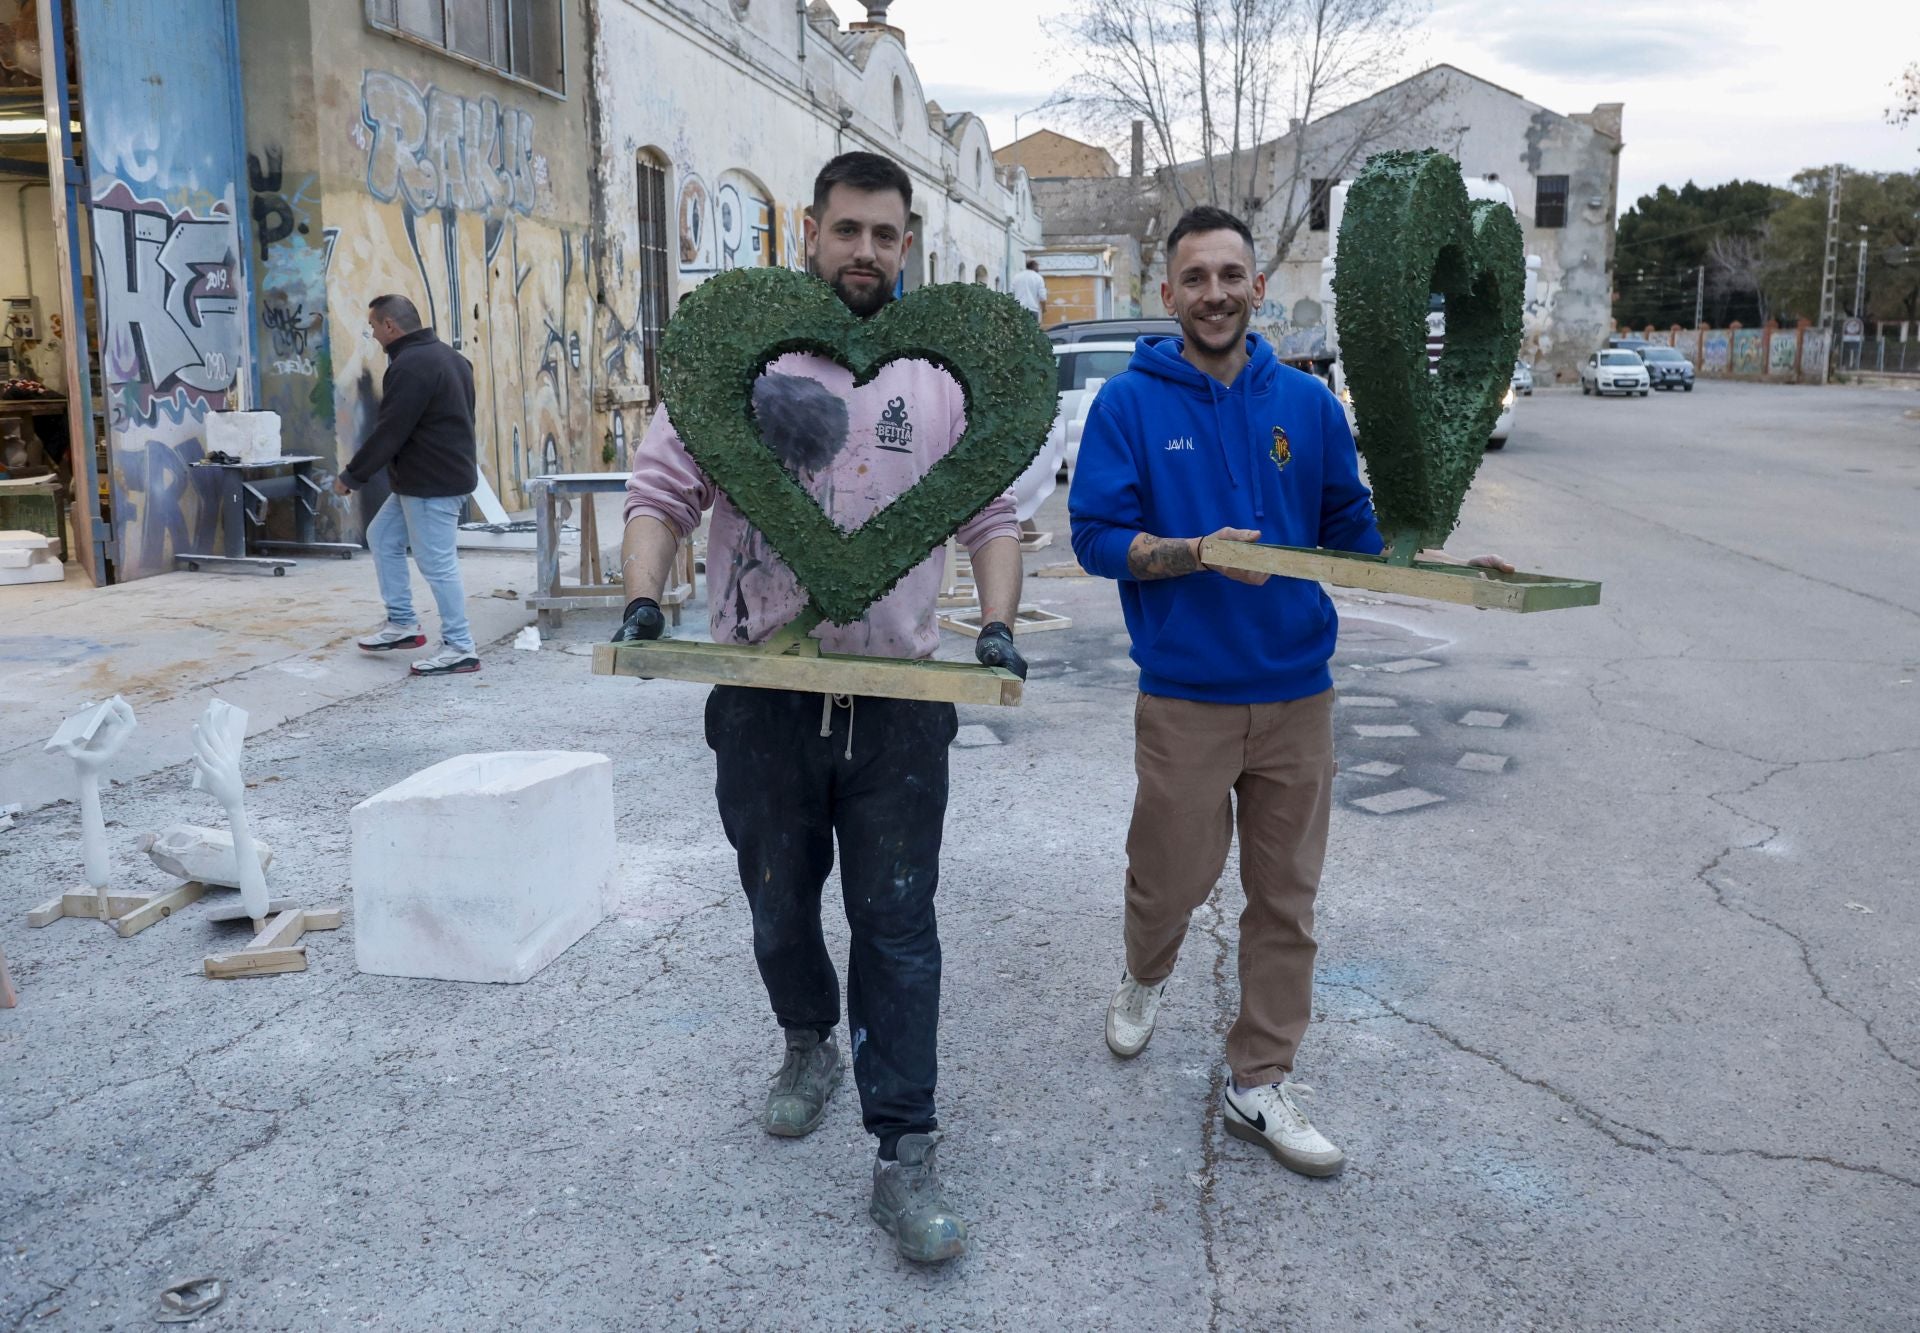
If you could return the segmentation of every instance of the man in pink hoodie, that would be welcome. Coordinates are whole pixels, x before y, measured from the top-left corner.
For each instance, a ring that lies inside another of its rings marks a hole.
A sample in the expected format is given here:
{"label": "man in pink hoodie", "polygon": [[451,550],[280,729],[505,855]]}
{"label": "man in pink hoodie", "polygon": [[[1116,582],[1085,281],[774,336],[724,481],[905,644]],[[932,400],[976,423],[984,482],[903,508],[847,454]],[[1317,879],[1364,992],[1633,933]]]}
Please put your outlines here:
{"label": "man in pink hoodie", "polygon": [[[838,978],[821,933],[821,895],[838,846],[851,943],[846,1003],[854,1068],[866,1129],[879,1140],[870,1212],[908,1259],[933,1263],[965,1252],[967,1225],[946,1205],[934,1161],[936,1052],[941,957],[933,904],[948,788],[948,748],[958,726],[952,704],[718,686],[706,706],[706,737],[716,756],[718,804],[752,914],[756,960],[787,1049],[761,1119],[769,1134],[797,1138],[817,1128],[841,1076]],[[851,531],[910,488],[957,443],[965,427],[964,396],[952,379],[923,360],[893,361],[865,386],[827,357],[795,353],[771,362],[751,397],[761,438],[836,523]],[[627,495],[623,569],[629,604],[615,642],[659,638],[665,625],[657,602],[677,545],[713,507],[707,559],[711,635],[716,642],[761,643],[801,613],[807,596],[766,540],[690,459],[663,408],[637,448]],[[834,158],[819,174],[805,230],[810,269],[859,317],[872,317],[890,300],[914,238],[907,229],[912,183],[896,162],[857,151]],[[957,532],[971,553],[986,627],[975,643],[979,661],[1027,674],[1010,636],[1023,572],[1011,494],[995,501]],[[937,550],[859,620],[814,631],[826,651],[914,659],[934,653],[944,550]]]}

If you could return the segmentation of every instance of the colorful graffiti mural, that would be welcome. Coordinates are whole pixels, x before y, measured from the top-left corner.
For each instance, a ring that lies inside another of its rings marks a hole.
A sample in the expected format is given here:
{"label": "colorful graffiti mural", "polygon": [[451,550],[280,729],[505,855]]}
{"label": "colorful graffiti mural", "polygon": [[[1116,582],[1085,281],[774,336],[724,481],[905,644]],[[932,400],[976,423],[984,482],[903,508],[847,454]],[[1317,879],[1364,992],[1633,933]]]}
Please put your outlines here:
{"label": "colorful graffiti mural", "polygon": [[[366,192],[327,199],[329,233],[337,229],[324,272],[327,319],[333,328],[353,328],[364,322],[366,302],[385,291],[410,295],[440,336],[469,359],[476,371],[476,425],[482,470],[509,509],[526,505],[522,483],[531,476],[585,464],[592,396],[580,354],[593,311],[586,261],[588,230],[552,224],[536,214],[546,181],[546,163],[533,150],[537,126],[532,115],[485,98],[464,98],[436,87],[421,88],[390,72],[371,70],[364,74],[357,141],[366,155]],[[377,345],[364,338],[342,339],[332,347],[332,392],[342,424],[337,449],[344,463],[370,428],[387,362]]]}
{"label": "colorful graffiti mural", "polygon": [[1703,336],[1699,369],[1702,373],[1715,374],[1726,374],[1731,368],[1731,334],[1724,330],[1709,330]]}
{"label": "colorful graffiti mural", "polygon": [[1739,329],[1732,332],[1731,361],[1731,373],[1736,376],[1758,376],[1762,373],[1764,352],[1763,343],[1764,329]]}
{"label": "colorful graffiti mural", "polygon": [[1792,376],[1795,370],[1798,338],[1795,330],[1775,330],[1769,338],[1767,372],[1771,376]]}
{"label": "colorful graffiti mural", "polygon": [[534,119],[529,113],[502,105],[493,97],[466,98],[435,86],[421,89],[405,78],[382,71],[366,71],[362,87],[361,119],[372,135],[367,161],[368,192],[384,203],[400,198],[415,212],[439,208],[479,211],[510,210],[525,216],[534,213],[538,181],[544,166],[533,149]]}
{"label": "colorful graffiti mural", "polygon": [[741,171],[724,172],[712,191],[696,172],[684,172],[679,198],[679,257],[681,274],[698,276],[741,267],[773,266],[776,262],[775,205],[762,186]]}

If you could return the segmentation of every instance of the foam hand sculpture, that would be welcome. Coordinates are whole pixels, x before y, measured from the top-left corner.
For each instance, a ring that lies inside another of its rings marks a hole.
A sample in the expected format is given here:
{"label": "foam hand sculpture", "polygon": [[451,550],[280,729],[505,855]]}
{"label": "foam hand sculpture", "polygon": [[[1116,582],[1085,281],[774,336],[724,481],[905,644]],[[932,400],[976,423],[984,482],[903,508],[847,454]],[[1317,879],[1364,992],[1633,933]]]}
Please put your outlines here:
{"label": "foam hand sculpture", "polygon": [[244,711],[215,698],[194,728],[195,763],[194,786],[209,793],[221,806],[229,819],[242,901],[247,913],[257,922],[264,921],[269,911],[268,891],[256,846],[251,836],[243,805],[245,785],[241,773],[241,756],[248,714]]}
{"label": "foam hand sculpture", "polygon": [[111,920],[107,902],[110,869],[104,821],[99,798],[99,775],[137,725],[131,706],[117,695],[110,700],[87,709],[64,722],[45,746],[45,752],[66,754],[75,764],[79,797],[85,878],[98,897],[100,919]]}

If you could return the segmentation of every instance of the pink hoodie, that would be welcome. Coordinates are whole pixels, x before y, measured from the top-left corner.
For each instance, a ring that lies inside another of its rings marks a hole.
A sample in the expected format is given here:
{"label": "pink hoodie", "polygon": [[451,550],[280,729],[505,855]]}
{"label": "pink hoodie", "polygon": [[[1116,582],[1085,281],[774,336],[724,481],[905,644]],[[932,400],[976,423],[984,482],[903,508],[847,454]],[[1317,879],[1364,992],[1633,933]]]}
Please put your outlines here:
{"label": "pink hoodie", "polygon": [[[814,380],[847,406],[847,440],[822,472],[800,471],[796,475],[840,528],[853,530],[916,483],[959,439],[965,427],[964,398],[957,384],[927,361],[901,360],[886,364],[875,379],[856,389],[850,371],[826,358],[795,352],[772,362],[767,372]],[[714,508],[706,560],[711,636],[715,642],[760,643],[799,614],[807,601],[793,574],[733,504],[693,462],[663,409],[658,410],[634,454],[624,517],[652,516],[683,537],[693,531],[706,507]],[[919,659],[931,656],[938,644],[937,599],[944,572],[944,545],[902,579],[858,621],[846,626],[823,625],[813,633],[828,652]],[[958,530],[958,538],[975,556],[994,537],[1019,537],[1012,494],[1008,491]]]}

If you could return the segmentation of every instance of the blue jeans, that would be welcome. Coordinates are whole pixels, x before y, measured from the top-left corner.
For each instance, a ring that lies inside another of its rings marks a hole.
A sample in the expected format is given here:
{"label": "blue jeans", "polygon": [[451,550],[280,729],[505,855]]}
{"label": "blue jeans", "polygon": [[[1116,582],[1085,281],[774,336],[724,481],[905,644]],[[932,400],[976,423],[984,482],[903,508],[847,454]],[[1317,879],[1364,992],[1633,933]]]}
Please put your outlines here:
{"label": "blue jeans", "polygon": [[369,525],[366,533],[389,623],[401,627],[416,624],[407,554],[411,544],[415,562],[432,591],[441,620],[441,637],[448,645],[470,653],[475,651],[466,610],[456,546],[459,517],[465,497],[416,497],[391,494]]}

